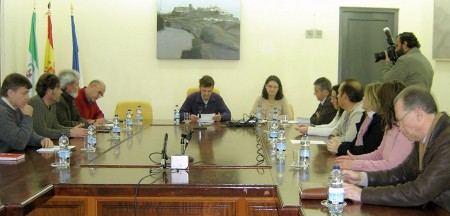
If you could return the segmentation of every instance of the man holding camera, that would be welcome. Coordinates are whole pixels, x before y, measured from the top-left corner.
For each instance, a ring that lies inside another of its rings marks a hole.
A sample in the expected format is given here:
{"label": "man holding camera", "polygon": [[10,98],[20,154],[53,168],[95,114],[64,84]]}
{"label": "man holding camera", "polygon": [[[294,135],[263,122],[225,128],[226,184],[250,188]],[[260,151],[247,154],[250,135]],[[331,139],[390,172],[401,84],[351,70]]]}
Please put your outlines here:
{"label": "man holding camera", "polygon": [[395,42],[395,52],[397,55],[397,60],[394,64],[389,57],[390,56],[386,50],[385,55],[386,57],[384,70],[382,72],[382,81],[395,80],[401,80],[408,86],[414,85],[416,86],[420,86],[430,91],[432,84],[434,72],[430,63],[421,52],[419,48],[421,46],[414,34],[410,32],[405,32],[398,35]]}

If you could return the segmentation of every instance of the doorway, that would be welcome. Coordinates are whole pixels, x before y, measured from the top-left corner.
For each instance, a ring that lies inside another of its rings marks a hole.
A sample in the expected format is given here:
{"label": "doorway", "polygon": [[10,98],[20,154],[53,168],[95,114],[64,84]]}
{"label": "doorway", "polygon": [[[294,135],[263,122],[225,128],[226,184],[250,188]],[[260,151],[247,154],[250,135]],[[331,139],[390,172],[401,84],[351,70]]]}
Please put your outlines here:
{"label": "doorway", "polygon": [[340,7],[340,14],[339,43],[338,78],[339,82],[345,79],[356,79],[363,85],[381,80],[381,71],[383,70],[384,60],[375,63],[374,53],[381,52],[385,50],[388,45],[383,28],[389,27],[394,38],[397,34],[398,26],[398,9],[370,8]]}

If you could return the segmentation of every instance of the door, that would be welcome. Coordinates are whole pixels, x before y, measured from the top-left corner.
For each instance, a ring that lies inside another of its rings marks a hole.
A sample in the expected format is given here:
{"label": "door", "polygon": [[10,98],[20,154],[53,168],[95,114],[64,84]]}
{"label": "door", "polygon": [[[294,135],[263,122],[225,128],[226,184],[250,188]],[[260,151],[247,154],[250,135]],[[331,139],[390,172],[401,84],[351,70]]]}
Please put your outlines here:
{"label": "door", "polygon": [[398,16],[398,9],[372,8],[360,8],[340,7],[340,14],[339,50],[339,68],[338,75],[339,82],[345,79],[353,78],[359,81],[364,85],[381,80],[381,74],[384,64],[384,60],[375,63],[374,53],[381,52],[385,50],[388,45],[383,28],[389,27],[394,38],[397,34]]}

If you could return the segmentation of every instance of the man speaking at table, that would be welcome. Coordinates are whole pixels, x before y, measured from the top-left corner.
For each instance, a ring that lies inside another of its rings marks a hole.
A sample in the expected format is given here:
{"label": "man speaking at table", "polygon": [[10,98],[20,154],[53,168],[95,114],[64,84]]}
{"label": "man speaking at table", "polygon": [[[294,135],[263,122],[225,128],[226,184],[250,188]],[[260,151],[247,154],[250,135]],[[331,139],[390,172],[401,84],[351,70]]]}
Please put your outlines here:
{"label": "man speaking at table", "polygon": [[221,96],[213,92],[215,82],[211,76],[205,75],[199,81],[199,92],[195,92],[188,96],[180,109],[180,113],[182,117],[186,112],[191,114],[190,117],[190,121],[197,122],[199,118],[199,114],[215,114],[212,118],[215,122],[221,122],[227,121],[231,119],[231,113]]}

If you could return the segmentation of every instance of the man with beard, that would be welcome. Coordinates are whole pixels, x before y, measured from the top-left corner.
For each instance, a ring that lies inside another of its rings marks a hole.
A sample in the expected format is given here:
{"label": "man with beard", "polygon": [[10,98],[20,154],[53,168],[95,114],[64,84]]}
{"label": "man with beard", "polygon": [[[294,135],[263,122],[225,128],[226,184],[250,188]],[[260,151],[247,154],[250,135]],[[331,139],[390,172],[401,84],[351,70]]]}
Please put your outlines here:
{"label": "man with beard", "polygon": [[58,122],[62,125],[68,127],[73,127],[80,124],[80,123],[84,124],[84,127],[87,127],[90,122],[80,116],[78,109],[75,104],[74,100],[77,96],[80,88],[79,85],[79,76],[77,72],[73,70],[64,70],[59,73],[58,77],[60,81],[60,85],[62,92],[61,99],[56,104],[56,111]]}
{"label": "man with beard", "polygon": [[58,77],[53,74],[47,73],[43,73],[38,80],[36,86],[36,91],[38,95],[33,96],[28,103],[33,107],[35,114],[32,116],[33,120],[33,127],[37,134],[43,136],[48,137],[51,139],[58,139],[64,132],[67,136],[74,137],[83,137],[87,136],[87,129],[83,128],[83,124],[80,124],[73,127],[66,127],[59,124],[57,120],[56,111],[56,107],[55,103],[59,101],[62,93]]}
{"label": "man with beard", "polygon": [[398,55],[398,59],[395,65],[390,60],[386,51],[385,50],[386,57],[384,70],[382,72],[382,81],[396,80],[400,80],[404,82],[407,86],[415,85],[416,86],[420,86],[430,91],[432,84],[434,72],[432,67],[430,63],[420,51],[420,44],[414,34],[410,32],[404,32],[397,36],[396,39],[395,51]]}

